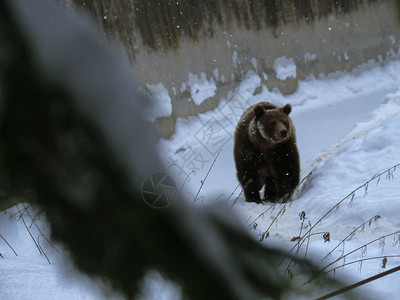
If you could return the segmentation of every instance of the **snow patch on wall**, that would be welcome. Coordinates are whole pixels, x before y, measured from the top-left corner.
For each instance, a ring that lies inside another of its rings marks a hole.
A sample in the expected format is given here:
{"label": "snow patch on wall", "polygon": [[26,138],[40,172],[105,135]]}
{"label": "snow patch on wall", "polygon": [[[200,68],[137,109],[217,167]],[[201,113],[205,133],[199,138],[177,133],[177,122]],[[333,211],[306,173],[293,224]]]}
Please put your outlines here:
{"label": "snow patch on wall", "polygon": [[307,62],[311,62],[315,60],[316,60],[316,54],[314,54],[306,53],[304,56],[304,61]]}
{"label": "snow patch on wall", "polygon": [[184,82],[181,84],[180,91],[182,93],[187,90],[187,87],[185,82]]}
{"label": "snow patch on wall", "polygon": [[187,84],[189,86],[191,94],[191,97],[193,101],[196,105],[200,105],[202,102],[208,98],[215,96],[215,94],[217,87],[214,79],[207,80],[207,78],[206,74],[202,72],[200,76],[189,73],[189,80]]}
{"label": "snow patch on wall", "polygon": [[217,67],[216,69],[214,69],[213,73],[216,80],[218,81],[219,77],[219,71]]}
{"label": "snow patch on wall", "polygon": [[296,66],[293,59],[289,57],[289,59],[284,56],[276,59],[274,63],[274,67],[276,74],[277,78],[281,80],[285,80],[288,78],[296,78]]}
{"label": "snow patch on wall", "polygon": [[237,68],[237,59],[238,61],[237,53],[235,50],[232,55],[232,60],[234,68]]}
{"label": "snow patch on wall", "polygon": [[251,60],[251,62],[256,72],[257,72],[257,60],[254,56]]}
{"label": "snow patch on wall", "polygon": [[263,71],[263,76],[264,80],[268,80],[268,77],[266,73],[264,72]]}
{"label": "snow patch on wall", "polygon": [[150,104],[146,106],[145,111],[144,117],[147,121],[154,122],[157,118],[162,117],[167,117],[171,115],[172,111],[172,106],[171,99],[169,95],[168,90],[163,86],[164,85],[160,83],[156,85],[146,84],[148,91]]}

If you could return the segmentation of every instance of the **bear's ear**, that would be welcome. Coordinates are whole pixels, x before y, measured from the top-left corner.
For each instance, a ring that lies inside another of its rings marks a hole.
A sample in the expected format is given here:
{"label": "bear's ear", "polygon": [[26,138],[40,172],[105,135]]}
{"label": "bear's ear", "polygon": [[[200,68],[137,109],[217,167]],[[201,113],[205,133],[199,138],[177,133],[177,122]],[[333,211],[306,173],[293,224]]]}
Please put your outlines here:
{"label": "bear's ear", "polygon": [[291,108],[291,104],[287,104],[282,108],[280,109],[287,115],[289,115],[291,111],[292,107]]}
{"label": "bear's ear", "polygon": [[264,113],[264,108],[261,106],[256,106],[254,109],[254,111],[256,119],[260,118]]}

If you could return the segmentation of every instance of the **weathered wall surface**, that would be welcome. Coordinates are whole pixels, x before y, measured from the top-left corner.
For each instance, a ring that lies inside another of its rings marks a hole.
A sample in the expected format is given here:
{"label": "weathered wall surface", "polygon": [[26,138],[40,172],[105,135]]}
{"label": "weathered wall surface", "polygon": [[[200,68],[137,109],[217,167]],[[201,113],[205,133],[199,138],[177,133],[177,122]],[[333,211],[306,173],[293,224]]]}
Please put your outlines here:
{"label": "weathered wall surface", "polygon": [[[140,85],[145,88],[161,83],[168,92],[172,105],[171,115],[158,118],[156,122],[163,136],[173,134],[176,118],[189,116],[215,108],[222,97],[237,84],[249,70],[253,70],[259,74],[263,83],[270,89],[277,88],[283,93],[291,93],[296,90],[298,81],[312,75],[326,74],[337,71],[351,70],[356,66],[371,59],[384,58],[398,49],[400,38],[399,19],[396,0],[359,0],[337,1],[326,0],[244,1],[168,1],[153,0],[147,1],[90,1],[75,0],[74,2],[92,13],[104,31],[120,41],[125,47],[137,72]],[[189,84],[194,79],[211,82],[210,98],[195,100],[196,93]],[[286,62],[286,72],[281,73],[283,66]]]}

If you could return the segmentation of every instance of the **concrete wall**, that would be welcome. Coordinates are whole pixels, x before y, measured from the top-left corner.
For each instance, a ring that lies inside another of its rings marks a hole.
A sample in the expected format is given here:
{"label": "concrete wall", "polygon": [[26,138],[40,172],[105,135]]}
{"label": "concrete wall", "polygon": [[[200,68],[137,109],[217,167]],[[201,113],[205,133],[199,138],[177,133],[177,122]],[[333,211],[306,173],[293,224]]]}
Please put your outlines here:
{"label": "concrete wall", "polygon": [[[351,70],[356,66],[371,59],[384,58],[393,51],[397,51],[400,39],[399,19],[396,0],[370,1],[333,1],[294,0],[277,1],[274,7],[267,7],[259,2],[258,7],[254,7],[254,1],[216,1],[218,5],[214,8],[206,5],[200,6],[195,11],[188,11],[188,4],[182,10],[177,6],[172,7],[167,3],[153,0],[149,2],[131,1],[132,14],[116,15],[118,12],[127,11],[129,7],[99,7],[94,5],[91,9],[96,12],[97,20],[102,27],[108,27],[108,34],[114,36],[124,44],[131,58],[141,86],[161,84],[167,89],[172,103],[172,115],[158,118],[156,123],[163,137],[169,137],[174,131],[176,118],[190,116],[215,108],[218,104],[219,99],[231,91],[250,69],[258,72],[264,84],[270,89],[277,88],[284,94],[292,93],[296,90],[298,82],[311,75],[317,76],[321,73],[326,74],[337,71]],[[194,102],[188,89],[182,89],[182,84],[188,83],[190,73],[197,75],[204,74],[208,80],[215,82],[217,89],[214,96],[207,99],[198,105]],[[295,78],[278,79],[274,63],[283,57],[291,59],[296,68]],[[192,15],[185,19],[178,20],[179,15],[184,14]],[[103,23],[110,18],[117,21]]]}

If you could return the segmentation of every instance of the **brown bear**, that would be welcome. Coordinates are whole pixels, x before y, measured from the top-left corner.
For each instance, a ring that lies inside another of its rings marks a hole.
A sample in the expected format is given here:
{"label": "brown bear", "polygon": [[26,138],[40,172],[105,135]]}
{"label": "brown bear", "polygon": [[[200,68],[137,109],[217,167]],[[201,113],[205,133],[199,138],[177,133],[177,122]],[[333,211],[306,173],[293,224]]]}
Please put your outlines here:
{"label": "brown bear", "polygon": [[299,155],[296,143],[296,135],[294,126],[290,117],[291,107],[290,103],[280,107],[268,102],[260,102],[248,108],[241,117],[236,127],[234,139],[234,156],[237,172],[238,179],[243,188],[245,197],[247,202],[252,202],[261,203],[260,195],[260,191],[265,185],[264,197],[263,201],[278,202],[285,202],[291,199],[294,191],[299,183],[300,175],[300,168]]}

